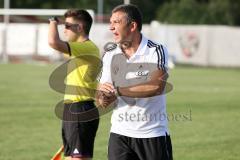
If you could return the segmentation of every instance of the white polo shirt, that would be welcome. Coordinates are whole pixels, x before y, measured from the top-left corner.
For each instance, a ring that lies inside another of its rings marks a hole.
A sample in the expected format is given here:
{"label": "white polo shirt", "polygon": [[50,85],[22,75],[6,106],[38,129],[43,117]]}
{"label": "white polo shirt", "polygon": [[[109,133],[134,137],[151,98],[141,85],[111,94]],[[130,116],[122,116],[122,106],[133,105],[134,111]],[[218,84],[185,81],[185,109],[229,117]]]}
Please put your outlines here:
{"label": "white polo shirt", "polygon": [[[140,98],[118,97],[118,101],[117,105],[113,111],[111,119],[111,132],[122,135],[135,138],[148,138],[162,136],[168,134],[168,122],[166,110],[166,99],[165,94],[146,98]],[[161,45],[157,44],[146,38],[143,35],[141,42],[136,52],[128,60],[124,55],[121,50],[119,46],[114,49],[110,51],[106,52],[103,58],[103,68],[100,83],[108,82],[120,87],[130,86],[145,82],[149,79],[149,74],[154,70],[160,69],[167,70],[167,49]]]}

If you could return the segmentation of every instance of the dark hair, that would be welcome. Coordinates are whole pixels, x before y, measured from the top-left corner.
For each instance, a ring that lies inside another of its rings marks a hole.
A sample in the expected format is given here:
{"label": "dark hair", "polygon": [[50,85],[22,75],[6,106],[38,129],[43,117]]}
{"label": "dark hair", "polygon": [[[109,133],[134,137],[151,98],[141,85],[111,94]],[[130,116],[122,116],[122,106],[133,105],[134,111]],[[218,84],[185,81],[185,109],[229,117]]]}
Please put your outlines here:
{"label": "dark hair", "polygon": [[112,10],[112,13],[119,12],[117,11],[125,13],[127,15],[127,19],[128,23],[132,22],[136,22],[137,23],[137,27],[140,32],[142,28],[142,15],[139,9],[136,5],[128,4],[127,5],[125,4],[117,6]]}
{"label": "dark hair", "polygon": [[83,23],[83,28],[85,33],[88,34],[89,34],[93,20],[91,16],[88,12],[84,10],[71,9],[67,11],[66,12],[64,15],[65,18],[71,17],[75,20],[79,21]]}

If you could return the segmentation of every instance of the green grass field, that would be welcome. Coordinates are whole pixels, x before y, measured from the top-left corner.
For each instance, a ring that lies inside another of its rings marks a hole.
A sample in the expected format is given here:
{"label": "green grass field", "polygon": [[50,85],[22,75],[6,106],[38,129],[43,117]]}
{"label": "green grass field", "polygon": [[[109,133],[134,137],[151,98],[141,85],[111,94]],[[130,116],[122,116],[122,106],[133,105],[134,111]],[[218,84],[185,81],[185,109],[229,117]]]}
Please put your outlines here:
{"label": "green grass field", "polygon": [[[170,72],[170,82],[174,85],[174,90],[168,93],[168,113],[170,116],[170,129],[172,138],[174,158],[176,160],[238,160],[240,156],[240,119],[240,82],[240,69],[221,69],[207,68],[185,67],[178,67]],[[48,82],[48,77],[57,65],[50,65],[14,64],[0,64],[0,160],[11,160],[15,159],[22,160],[49,160],[61,144],[61,135],[60,131],[61,121],[55,116],[54,111],[55,104],[62,99],[63,95],[50,89]],[[110,125],[110,113],[101,117],[101,123],[97,134],[95,146],[95,155],[94,160],[106,160],[107,152],[107,143]]]}

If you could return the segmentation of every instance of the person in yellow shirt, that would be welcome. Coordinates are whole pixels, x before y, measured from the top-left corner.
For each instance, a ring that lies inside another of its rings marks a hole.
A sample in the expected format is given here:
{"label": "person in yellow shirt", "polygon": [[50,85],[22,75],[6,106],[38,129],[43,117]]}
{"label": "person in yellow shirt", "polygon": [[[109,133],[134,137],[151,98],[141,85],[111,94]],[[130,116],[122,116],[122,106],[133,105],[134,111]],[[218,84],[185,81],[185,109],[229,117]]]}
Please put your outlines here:
{"label": "person in yellow shirt", "polygon": [[[73,9],[68,11],[64,14],[65,20],[65,25],[64,34],[67,40],[67,42],[60,40],[57,26],[59,22],[58,18],[53,17],[49,19],[50,23],[49,25],[48,42],[52,48],[61,52],[69,55],[70,59],[67,65],[68,69],[66,80],[64,80],[66,85],[65,89],[63,118],[62,129],[62,137],[64,148],[64,156],[69,160],[92,160],[93,154],[94,142],[99,123],[99,119],[97,118],[86,121],[81,121],[81,113],[85,113],[90,110],[92,110],[96,107],[94,103],[94,97],[97,85],[97,76],[101,69],[101,64],[99,50],[97,46],[89,39],[89,34],[93,19],[88,12],[84,10],[79,10]],[[71,121],[71,116],[78,115],[76,120]]]}

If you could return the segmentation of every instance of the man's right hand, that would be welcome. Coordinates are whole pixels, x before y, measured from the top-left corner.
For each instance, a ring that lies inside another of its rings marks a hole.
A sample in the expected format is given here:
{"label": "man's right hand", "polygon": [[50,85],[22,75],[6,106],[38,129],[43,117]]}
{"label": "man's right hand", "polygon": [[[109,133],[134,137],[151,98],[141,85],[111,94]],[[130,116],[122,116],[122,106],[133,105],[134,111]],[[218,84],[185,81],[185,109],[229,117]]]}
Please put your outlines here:
{"label": "man's right hand", "polygon": [[115,94],[115,90],[112,84],[108,83],[103,83],[105,84],[99,84],[97,93],[96,98],[97,106],[99,107],[108,108],[106,107],[111,107],[113,105],[117,98]]}

